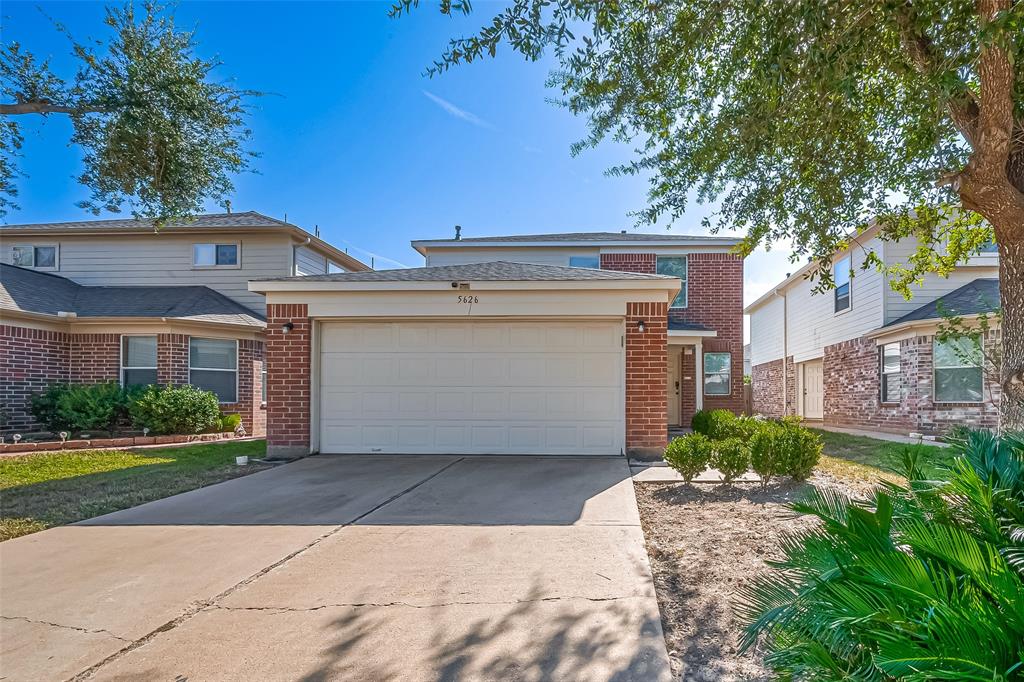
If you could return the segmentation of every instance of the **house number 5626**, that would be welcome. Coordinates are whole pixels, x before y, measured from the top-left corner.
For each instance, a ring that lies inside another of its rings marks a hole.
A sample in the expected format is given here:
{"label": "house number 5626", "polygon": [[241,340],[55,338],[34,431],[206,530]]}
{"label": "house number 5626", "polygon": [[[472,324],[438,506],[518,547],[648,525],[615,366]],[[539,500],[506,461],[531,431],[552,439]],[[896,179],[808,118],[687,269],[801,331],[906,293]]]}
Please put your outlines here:
{"label": "house number 5626", "polygon": [[479,302],[479,298],[476,296],[470,296],[458,295],[458,304],[473,304]]}

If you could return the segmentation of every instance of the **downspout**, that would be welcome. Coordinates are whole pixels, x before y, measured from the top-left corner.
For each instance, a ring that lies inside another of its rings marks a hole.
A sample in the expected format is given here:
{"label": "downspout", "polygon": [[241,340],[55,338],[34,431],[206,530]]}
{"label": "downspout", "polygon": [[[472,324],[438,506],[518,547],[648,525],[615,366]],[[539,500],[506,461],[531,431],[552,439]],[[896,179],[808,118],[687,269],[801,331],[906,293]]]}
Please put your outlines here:
{"label": "downspout", "polygon": [[292,276],[298,276],[297,267],[297,249],[301,247],[311,245],[311,237],[306,236],[304,241],[299,244],[293,244],[293,259]]}
{"label": "downspout", "polygon": [[784,294],[780,295],[779,289],[775,289],[773,293],[777,297],[782,298],[783,304],[783,372],[782,376],[783,398],[783,416],[788,416],[788,317],[788,299]]}

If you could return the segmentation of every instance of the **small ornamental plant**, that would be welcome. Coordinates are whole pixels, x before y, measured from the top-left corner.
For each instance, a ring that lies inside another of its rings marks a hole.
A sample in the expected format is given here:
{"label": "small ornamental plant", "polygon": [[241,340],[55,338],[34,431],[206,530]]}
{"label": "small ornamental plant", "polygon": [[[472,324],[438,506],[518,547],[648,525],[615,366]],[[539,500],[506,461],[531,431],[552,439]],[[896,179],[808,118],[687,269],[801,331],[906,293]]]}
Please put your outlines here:
{"label": "small ornamental plant", "polygon": [[665,461],[682,476],[685,482],[690,483],[694,477],[705,471],[709,466],[712,454],[712,441],[701,433],[690,433],[672,440],[667,447],[664,456]]}
{"label": "small ornamental plant", "polygon": [[714,443],[714,454],[712,458],[712,464],[722,475],[725,482],[730,482],[747,471],[750,464],[750,449],[744,441],[738,438],[728,438]]}

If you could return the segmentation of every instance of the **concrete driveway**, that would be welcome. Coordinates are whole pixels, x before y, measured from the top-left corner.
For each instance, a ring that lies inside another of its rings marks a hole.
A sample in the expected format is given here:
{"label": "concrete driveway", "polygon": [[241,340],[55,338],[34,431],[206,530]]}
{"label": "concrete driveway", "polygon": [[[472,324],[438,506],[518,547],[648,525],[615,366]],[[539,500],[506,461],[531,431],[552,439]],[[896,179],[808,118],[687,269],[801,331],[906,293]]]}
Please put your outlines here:
{"label": "concrete driveway", "polygon": [[663,680],[669,677],[668,661],[627,462],[621,458],[320,456],[70,526],[0,543],[0,680],[207,680]]}

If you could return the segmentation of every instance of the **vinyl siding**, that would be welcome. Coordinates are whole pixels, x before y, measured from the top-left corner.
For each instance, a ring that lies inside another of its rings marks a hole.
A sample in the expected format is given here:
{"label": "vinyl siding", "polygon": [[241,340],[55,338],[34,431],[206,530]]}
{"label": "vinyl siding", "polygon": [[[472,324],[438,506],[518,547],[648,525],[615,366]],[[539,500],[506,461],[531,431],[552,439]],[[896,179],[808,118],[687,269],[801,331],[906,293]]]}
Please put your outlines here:
{"label": "vinyl siding", "polygon": [[[16,237],[3,238],[0,248],[0,258],[6,263],[12,262],[12,246],[16,244],[39,243],[60,243],[59,269],[54,273],[85,285],[204,285],[221,293],[262,315],[265,311],[265,298],[260,294],[248,291],[247,283],[250,279],[291,275],[292,265],[292,241],[287,235],[228,236],[155,234],[115,236],[55,236],[46,238]],[[195,269],[192,265],[192,244],[211,243],[240,243],[240,267]]]}
{"label": "vinyl siding", "polygon": [[812,293],[818,281],[800,280],[791,285],[786,292],[788,308],[788,328],[789,350],[795,362],[823,356],[824,346],[859,337],[882,325],[883,276],[876,269],[860,270],[866,253],[880,248],[880,241],[872,238],[861,247],[855,247],[852,251],[851,307],[838,314],[834,314],[834,292],[830,290],[823,293]]}
{"label": "vinyl siding", "polygon": [[327,274],[327,260],[325,256],[314,251],[304,246],[297,246],[294,253],[295,261],[295,276]]}
{"label": "vinyl siding", "polygon": [[[947,279],[934,274],[926,275],[921,285],[911,286],[912,298],[908,301],[899,293],[892,290],[887,280],[885,284],[885,323],[889,323],[938,298],[978,278],[999,278],[998,258],[997,254],[983,254],[971,258],[966,264],[957,268]],[[917,240],[912,238],[884,245],[884,260],[886,264],[905,264],[917,247]]]}
{"label": "vinyl siding", "polygon": [[784,303],[781,297],[777,297],[763,305],[750,315],[750,352],[751,364],[755,366],[782,358],[784,351],[783,325],[784,317]]}

